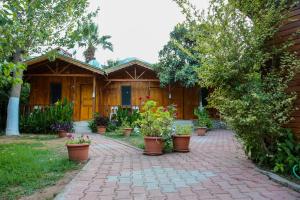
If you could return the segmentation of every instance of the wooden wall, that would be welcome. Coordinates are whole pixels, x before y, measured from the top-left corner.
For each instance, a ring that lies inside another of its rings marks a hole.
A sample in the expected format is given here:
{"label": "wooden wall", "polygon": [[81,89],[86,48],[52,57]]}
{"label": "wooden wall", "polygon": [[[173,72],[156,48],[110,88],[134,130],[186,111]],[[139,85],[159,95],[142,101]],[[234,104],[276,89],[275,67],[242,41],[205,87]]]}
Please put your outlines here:
{"label": "wooden wall", "polygon": [[[297,34],[300,30],[300,4],[299,4],[293,8],[289,13],[288,19],[284,20],[280,28],[278,33],[275,35],[274,39],[274,43],[281,44],[289,40],[291,40],[293,44],[290,48],[290,51],[295,52],[299,57],[300,55],[300,37],[299,33]],[[293,120],[286,126],[290,128],[291,128],[298,139],[300,142],[300,111],[296,111],[292,114]],[[295,103],[295,108],[300,108],[300,73],[295,76],[295,77],[293,81],[289,84],[289,91],[292,91],[297,93],[297,99]]]}

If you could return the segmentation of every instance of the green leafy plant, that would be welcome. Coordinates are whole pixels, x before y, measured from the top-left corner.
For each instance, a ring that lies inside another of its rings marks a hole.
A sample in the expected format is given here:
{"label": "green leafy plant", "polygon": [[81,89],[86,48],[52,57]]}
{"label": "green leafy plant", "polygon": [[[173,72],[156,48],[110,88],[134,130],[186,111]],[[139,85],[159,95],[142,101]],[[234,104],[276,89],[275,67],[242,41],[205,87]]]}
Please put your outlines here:
{"label": "green leafy plant", "polygon": [[88,127],[93,133],[97,133],[97,126],[95,122],[95,120],[92,120],[88,122]]}
{"label": "green leafy plant", "polygon": [[108,124],[109,120],[107,117],[102,116],[98,113],[94,113],[94,119],[93,119],[96,125],[99,126],[105,126],[105,128]]}
{"label": "green leafy plant", "polygon": [[172,126],[174,119],[173,115],[166,109],[162,107],[157,107],[157,103],[151,99],[144,103],[143,110],[141,113],[141,118],[138,122],[141,131],[145,136],[164,137],[169,136],[172,130]]}
{"label": "green leafy plant", "polygon": [[175,134],[178,135],[191,135],[192,133],[192,126],[190,125],[178,125],[176,126],[176,130]]}
{"label": "green leafy plant", "polygon": [[124,121],[126,121],[126,123],[129,123],[129,126],[132,127],[136,125],[136,120],[137,122],[139,118],[140,120],[140,115],[139,111],[135,110],[130,111],[130,110],[126,108],[121,108],[123,107],[119,106],[117,112],[115,119],[117,122],[117,126],[121,126]]}
{"label": "green leafy plant", "polygon": [[194,111],[194,113],[197,117],[198,118],[196,124],[198,125],[196,126],[203,127],[212,128],[212,121],[209,117],[208,113],[205,108],[195,108]]}
{"label": "green leafy plant", "polygon": [[58,123],[63,124],[68,124],[70,130],[74,129],[73,128],[73,103],[69,102],[65,99],[63,101],[59,101],[55,104],[51,106],[43,108],[37,108],[27,115],[25,115],[20,117],[20,126],[21,132],[28,133],[39,133],[43,134],[54,133],[53,129],[51,127]]}

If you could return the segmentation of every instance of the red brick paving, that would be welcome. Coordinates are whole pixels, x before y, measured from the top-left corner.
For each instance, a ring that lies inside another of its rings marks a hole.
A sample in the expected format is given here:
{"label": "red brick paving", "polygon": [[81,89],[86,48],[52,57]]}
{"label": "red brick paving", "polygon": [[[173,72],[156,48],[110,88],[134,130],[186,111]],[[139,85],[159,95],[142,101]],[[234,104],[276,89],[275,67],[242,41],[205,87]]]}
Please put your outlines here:
{"label": "red brick paving", "polygon": [[[270,180],[265,176],[255,170],[255,166],[246,158],[240,146],[234,138],[232,132],[223,130],[215,130],[209,132],[206,136],[202,137],[196,136],[192,137],[190,148],[190,153],[171,153],[156,157],[144,156],[142,152],[128,146],[126,146],[98,135],[91,135],[93,142],[90,152],[90,160],[78,175],[67,185],[65,189],[56,199],[76,200],[111,199],[135,199],[139,200],[148,199],[168,199],[172,200],[181,199],[186,199],[190,200],[197,199],[237,199],[241,200],[252,199],[274,199],[287,200],[300,199],[300,194],[294,191],[280,185]],[[177,188],[175,192],[164,192],[160,189],[147,190],[144,186],[137,186],[131,183],[110,182],[107,178],[109,176],[120,176],[121,172],[130,172],[139,171],[152,168],[152,166],[158,166],[162,168],[173,168],[176,170],[184,170],[189,171],[194,170],[205,171],[209,171],[216,174],[200,182],[186,187]]]}

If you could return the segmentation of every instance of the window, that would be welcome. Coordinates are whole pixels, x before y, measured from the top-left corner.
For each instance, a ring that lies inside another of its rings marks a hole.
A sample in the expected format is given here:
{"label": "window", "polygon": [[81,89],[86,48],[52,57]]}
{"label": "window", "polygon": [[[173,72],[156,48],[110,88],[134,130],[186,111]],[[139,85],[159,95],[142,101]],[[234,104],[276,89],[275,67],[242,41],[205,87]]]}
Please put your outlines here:
{"label": "window", "polygon": [[208,95],[208,89],[206,88],[201,88],[201,105],[204,107],[208,105],[207,99]]}
{"label": "window", "polygon": [[53,104],[60,100],[61,100],[62,92],[62,87],[61,83],[51,83],[50,86],[50,104]]}
{"label": "window", "polygon": [[122,102],[122,106],[130,106],[131,104],[131,86],[122,86],[121,91]]}

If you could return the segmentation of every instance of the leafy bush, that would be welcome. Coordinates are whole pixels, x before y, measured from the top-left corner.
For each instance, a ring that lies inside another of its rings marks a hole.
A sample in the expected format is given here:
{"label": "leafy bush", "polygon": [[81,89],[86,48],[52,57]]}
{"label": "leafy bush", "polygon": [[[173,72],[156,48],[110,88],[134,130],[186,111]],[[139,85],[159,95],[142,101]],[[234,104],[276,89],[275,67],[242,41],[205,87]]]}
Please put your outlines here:
{"label": "leafy bush", "polygon": [[140,112],[136,110],[133,110],[131,111],[126,108],[121,108],[123,107],[119,106],[117,112],[115,119],[117,122],[117,126],[121,126],[124,122],[129,124],[130,128],[131,127],[135,126],[136,121],[139,119],[140,119]]}
{"label": "leafy bush", "polygon": [[178,135],[191,135],[192,131],[192,126],[190,125],[178,125],[176,126],[176,130],[175,134]]}
{"label": "leafy bush", "polygon": [[220,0],[213,0],[206,16],[200,14],[195,17],[193,8],[184,0],[175,0],[187,15],[188,23],[194,30],[189,37],[197,43],[196,48],[200,56],[198,58],[202,65],[198,68],[200,84],[207,88],[214,88],[209,98],[209,106],[216,108],[229,127],[235,131],[236,135],[243,143],[248,156],[255,162],[282,172],[290,171],[291,163],[295,163],[299,156],[295,147],[291,143],[285,127],[291,120],[291,114],[295,108],[294,103],[297,95],[288,91],[289,83],[299,71],[300,59],[290,51],[292,43],[289,39],[281,43],[276,41],[278,29],[289,13],[287,11],[296,1],[272,0],[260,1],[246,1],[242,2],[235,0],[230,1]]}
{"label": "leafy bush", "polygon": [[88,122],[88,127],[93,133],[97,133],[98,129],[97,131],[97,126],[95,120],[92,120]]}
{"label": "leafy bush", "polygon": [[212,121],[209,117],[208,113],[205,108],[195,108],[194,110],[194,114],[196,115],[198,119],[197,122],[197,126],[202,127],[212,128]]}
{"label": "leafy bush", "polygon": [[174,114],[166,108],[161,107],[157,107],[157,103],[156,102],[152,100],[148,100],[144,105],[141,114],[141,119],[139,119],[137,123],[140,127],[141,132],[146,136],[162,137],[166,139],[169,138],[172,131],[172,125],[174,121]]}
{"label": "leafy bush", "polygon": [[72,131],[73,127],[73,104],[68,102],[65,98],[62,102],[58,102],[51,106],[43,108],[37,108],[32,111],[29,115],[25,115],[20,117],[20,128],[21,132],[28,133],[37,133],[44,134],[53,133],[51,126],[57,123],[67,123],[71,126],[69,127]]}
{"label": "leafy bush", "polygon": [[105,126],[105,128],[108,124],[109,120],[107,117],[102,116],[98,113],[94,113],[94,120],[96,125],[99,126]]}

